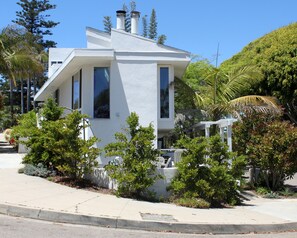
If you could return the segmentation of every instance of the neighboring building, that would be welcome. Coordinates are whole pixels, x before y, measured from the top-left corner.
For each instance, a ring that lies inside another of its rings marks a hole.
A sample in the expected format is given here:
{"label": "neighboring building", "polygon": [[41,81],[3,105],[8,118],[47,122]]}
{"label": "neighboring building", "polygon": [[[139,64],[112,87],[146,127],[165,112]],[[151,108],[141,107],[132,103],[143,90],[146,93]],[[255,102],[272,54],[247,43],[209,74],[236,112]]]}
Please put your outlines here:
{"label": "neighboring building", "polygon": [[35,96],[34,101],[43,101],[50,97],[55,97],[60,106],[79,110],[84,114],[88,114],[92,133],[101,140],[98,146],[103,146],[110,142],[114,141],[114,134],[122,130],[125,126],[125,121],[132,111],[139,115],[141,125],[146,126],[152,123],[155,129],[156,138],[161,138],[167,133],[174,128],[174,77],[181,77],[190,61],[190,53],[164,45],[160,45],[149,39],[137,35],[139,13],[135,11],[132,15],[131,26],[131,34],[124,31],[125,11],[117,11],[117,29],[112,29],[111,35],[92,28],[86,28],[87,48],[79,49],[53,48],[49,50],[49,63],[48,80]]}

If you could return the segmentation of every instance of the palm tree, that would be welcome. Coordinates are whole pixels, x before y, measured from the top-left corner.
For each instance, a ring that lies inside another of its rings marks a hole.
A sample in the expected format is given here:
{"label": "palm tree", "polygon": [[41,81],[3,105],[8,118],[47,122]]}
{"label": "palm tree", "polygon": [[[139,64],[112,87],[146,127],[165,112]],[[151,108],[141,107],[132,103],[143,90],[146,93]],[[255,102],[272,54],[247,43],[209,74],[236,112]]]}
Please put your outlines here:
{"label": "palm tree", "polygon": [[281,113],[280,107],[277,101],[274,97],[255,95],[246,95],[249,89],[257,79],[261,78],[261,73],[254,67],[244,67],[238,70],[227,73],[223,72],[221,69],[209,66],[204,70],[204,77],[199,80],[199,85],[194,87],[190,86],[186,83],[187,79],[176,79],[178,88],[184,90],[183,94],[187,94],[189,98],[191,98],[195,107],[205,111],[207,119],[215,121],[224,118],[231,114],[239,117],[241,113],[243,113],[248,110],[253,110],[267,112]]}
{"label": "palm tree", "polygon": [[21,77],[21,81],[25,77],[30,77],[36,72],[42,72],[42,65],[39,60],[36,51],[33,46],[29,44],[27,38],[29,34],[23,31],[22,29],[13,27],[6,27],[0,35],[0,73],[4,76],[9,79],[10,83],[10,104],[11,118],[13,122],[13,89],[16,85],[16,79]]}

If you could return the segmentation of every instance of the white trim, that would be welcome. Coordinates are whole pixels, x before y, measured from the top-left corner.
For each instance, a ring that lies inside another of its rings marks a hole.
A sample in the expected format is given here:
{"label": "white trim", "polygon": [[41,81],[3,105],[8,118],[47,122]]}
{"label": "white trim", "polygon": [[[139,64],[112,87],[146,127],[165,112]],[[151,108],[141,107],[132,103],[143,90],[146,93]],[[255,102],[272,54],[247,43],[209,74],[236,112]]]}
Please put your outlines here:
{"label": "white trim", "polygon": [[[52,90],[55,90],[55,86],[50,85],[55,82],[62,72],[68,67],[75,62],[86,59],[92,59],[97,60],[102,59],[110,61],[114,59],[114,50],[112,49],[74,49],[65,60],[58,70],[56,70],[53,74],[45,83],[42,87],[37,93],[34,98],[34,101],[38,101],[42,93],[47,95],[50,94]],[[83,68],[83,64],[78,67]]]}

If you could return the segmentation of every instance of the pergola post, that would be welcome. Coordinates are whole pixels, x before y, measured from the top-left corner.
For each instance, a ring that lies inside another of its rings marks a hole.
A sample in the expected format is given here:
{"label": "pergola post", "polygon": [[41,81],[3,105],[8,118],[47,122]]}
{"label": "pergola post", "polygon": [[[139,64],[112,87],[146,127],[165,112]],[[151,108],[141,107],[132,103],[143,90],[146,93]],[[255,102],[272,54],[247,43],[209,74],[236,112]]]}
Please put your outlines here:
{"label": "pergola post", "polygon": [[233,124],[227,126],[227,144],[229,148],[229,151],[232,152],[232,125]]}
{"label": "pergola post", "polygon": [[205,137],[208,138],[210,137],[210,126],[209,125],[205,125]]}
{"label": "pergola post", "polygon": [[224,127],[221,127],[220,125],[219,130],[220,128],[220,134],[221,140],[223,143],[225,138],[224,131]]}

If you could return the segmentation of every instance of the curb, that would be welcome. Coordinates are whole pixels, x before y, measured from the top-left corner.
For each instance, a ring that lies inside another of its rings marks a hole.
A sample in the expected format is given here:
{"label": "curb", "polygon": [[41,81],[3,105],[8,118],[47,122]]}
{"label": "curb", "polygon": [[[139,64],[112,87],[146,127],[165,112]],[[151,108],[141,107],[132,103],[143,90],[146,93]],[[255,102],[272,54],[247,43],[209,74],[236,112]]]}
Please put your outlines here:
{"label": "curb", "polygon": [[191,233],[200,234],[210,233],[213,234],[233,234],[256,233],[285,232],[297,230],[297,222],[292,222],[276,224],[196,224],[159,222],[147,221],[139,221],[122,219],[115,217],[114,218],[108,217],[98,217],[51,211],[8,205],[0,204],[0,214],[12,216],[36,219],[53,222],[77,224],[82,225],[87,225],[114,228],[138,230],[166,232]]}

